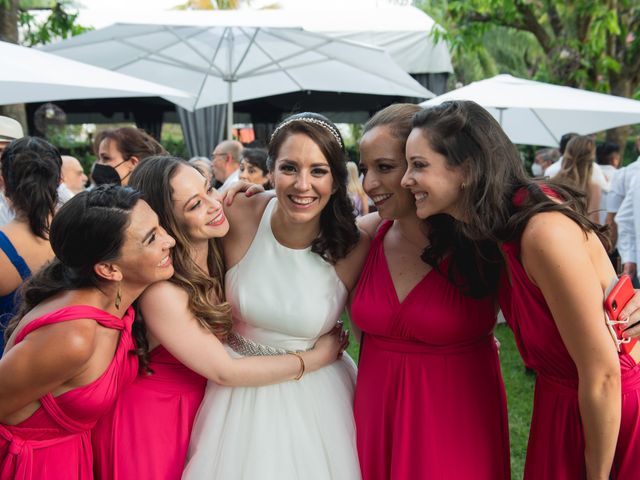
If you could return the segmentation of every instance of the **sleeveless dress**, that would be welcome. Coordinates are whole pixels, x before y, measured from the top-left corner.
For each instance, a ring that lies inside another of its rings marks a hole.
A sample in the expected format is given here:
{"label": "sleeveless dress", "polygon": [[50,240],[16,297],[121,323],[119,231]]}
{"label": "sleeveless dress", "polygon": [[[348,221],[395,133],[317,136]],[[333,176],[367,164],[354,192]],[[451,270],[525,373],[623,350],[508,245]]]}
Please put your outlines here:
{"label": "sleeveless dress", "polygon": [[[398,299],[384,252],[383,239],[394,222],[387,221],[381,225],[374,239],[352,301],[351,317],[364,333],[361,350],[355,398],[355,414],[358,450],[363,479],[497,480],[510,478],[508,425],[505,393],[493,333],[496,320],[494,298],[476,300],[466,297],[437,270],[430,270],[400,304]],[[439,267],[445,272],[449,261],[446,257]]]}
{"label": "sleeveless dress", "polygon": [[[9,239],[4,233],[0,231],[0,248],[7,257],[19,274],[23,282],[31,276],[31,272],[23,257],[21,257]],[[0,357],[4,347],[4,331],[9,321],[15,312],[16,306],[16,290],[6,295],[0,297]]]}
{"label": "sleeveless dress", "polygon": [[[499,301],[505,317],[513,331],[517,345],[525,363],[537,372],[530,433],[524,475],[527,480],[549,479],[560,480],[577,480],[587,478],[584,456],[584,439],[578,401],[578,376],[577,369],[562,340],[552,315],[540,289],[531,282],[520,260],[520,238],[502,244],[509,274],[501,279]],[[640,474],[640,369],[631,356],[622,353],[619,358],[622,376],[622,413],[621,426],[612,473],[614,479],[638,479]]]}
{"label": "sleeveless dress", "polygon": [[[260,387],[224,387],[208,381],[206,392],[195,422],[189,449],[189,459],[183,478],[188,480],[223,479],[351,480],[360,478],[356,449],[353,416],[353,396],[356,372],[354,362],[345,353],[341,359],[317,371],[306,373],[301,380]],[[348,293],[333,267],[310,249],[294,250],[279,244],[273,235],[270,224],[271,214],[277,201],[274,197],[267,205],[254,240],[243,259],[226,273],[226,294],[233,308],[235,348],[256,354],[305,350],[311,348],[319,337],[333,328],[344,309]],[[236,357],[243,356],[229,347],[230,354]]]}
{"label": "sleeveless dress", "polygon": [[100,420],[92,432],[92,438],[95,460],[94,467],[96,479],[113,480],[145,479],[162,480],[179,480],[185,464],[189,440],[196,413],[204,395],[206,379],[184,366],[160,344],[150,352],[150,364],[153,374],[140,372],[133,383],[124,390],[109,413]]}
{"label": "sleeveless dress", "polygon": [[30,333],[43,326],[65,321],[87,318],[93,319],[104,327],[121,330],[120,339],[112,361],[102,375],[92,383],[73,389],[54,398],[50,393],[40,399],[41,407],[27,419],[16,425],[0,425],[0,479],[39,480],[87,480],[93,478],[92,466],[93,460],[90,432],[96,422],[111,406],[124,386],[134,380],[138,365],[137,358],[129,352],[135,347],[130,331],[135,313],[131,307],[121,319],[94,307],[82,305],[73,305],[51,312],[28,323],[17,335],[15,343],[19,343]]}

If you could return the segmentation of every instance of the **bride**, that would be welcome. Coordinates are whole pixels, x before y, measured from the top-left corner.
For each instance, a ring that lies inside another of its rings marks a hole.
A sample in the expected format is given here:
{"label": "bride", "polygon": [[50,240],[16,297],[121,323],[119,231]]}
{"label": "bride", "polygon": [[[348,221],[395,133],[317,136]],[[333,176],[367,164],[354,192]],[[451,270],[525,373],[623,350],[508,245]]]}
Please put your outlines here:
{"label": "bride", "polygon": [[[323,116],[311,112],[291,116],[281,123],[272,136],[269,148],[269,164],[276,195],[262,194],[247,198],[238,197],[226,212],[232,226],[223,243],[227,273],[225,278],[227,299],[233,306],[234,329],[228,347],[233,356],[273,355],[304,351],[312,347],[319,336],[333,328],[343,311],[350,291],[355,285],[368,249],[368,238],[357,229],[346,187],[347,175],[343,142],[336,126]],[[209,382],[193,429],[184,479],[360,479],[352,411],[356,365],[345,354],[341,360],[307,375],[302,357],[297,380],[261,387],[227,387]]]}

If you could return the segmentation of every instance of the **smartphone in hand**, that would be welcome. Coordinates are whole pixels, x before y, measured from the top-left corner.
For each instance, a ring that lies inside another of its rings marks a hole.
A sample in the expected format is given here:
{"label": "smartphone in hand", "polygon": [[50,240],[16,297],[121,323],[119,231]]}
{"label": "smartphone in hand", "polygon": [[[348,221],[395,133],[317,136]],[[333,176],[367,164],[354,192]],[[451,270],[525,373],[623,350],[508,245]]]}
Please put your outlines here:
{"label": "smartphone in hand", "polygon": [[628,275],[621,275],[618,281],[613,287],[605,299],[604,304],[604,309],[607,316],[607,325],[619,352],[627,354],[633,349],[638,340],[637,338],[622,338],[622,332],[627,326],[627,322],[619,322],[619,316],[621,311],[635,294],[631,279]]}

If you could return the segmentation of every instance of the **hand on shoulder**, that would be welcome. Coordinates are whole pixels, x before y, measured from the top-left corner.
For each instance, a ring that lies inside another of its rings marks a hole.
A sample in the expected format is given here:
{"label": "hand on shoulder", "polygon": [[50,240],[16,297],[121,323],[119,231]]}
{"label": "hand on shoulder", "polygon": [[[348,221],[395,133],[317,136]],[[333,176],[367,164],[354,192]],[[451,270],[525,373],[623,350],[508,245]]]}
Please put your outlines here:
{"label": "hand on shoulder", "polygon": [[373,239],[379,227],[382,222],[382,219],[378,213],[379,212],[373,212],[358,218],[356,222],[358,227],[361,231],[363,233],[369,236],[370,239]]}

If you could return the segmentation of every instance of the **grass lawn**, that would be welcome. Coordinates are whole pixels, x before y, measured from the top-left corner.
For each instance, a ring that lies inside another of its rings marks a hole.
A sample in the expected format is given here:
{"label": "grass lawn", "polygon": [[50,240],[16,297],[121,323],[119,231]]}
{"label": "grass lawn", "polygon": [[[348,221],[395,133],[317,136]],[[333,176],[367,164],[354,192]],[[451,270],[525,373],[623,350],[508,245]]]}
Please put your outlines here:
{"label": "grass lawn", "polygon": [[[522,480],[532,406],[534,383],[535,377],[531,374],[526,374],[523,363],[517,350],[511,330],[504,324],[497,325],[495,334],[501,343],[500,352],[500,359],[503,376],[507,392],[509,415],[509,421],[511,453],[512,480]],[[355,361],[358,357],[359,347],[353,337],[347,351]],[[345,318],[345,324],[349,321]]]}

